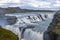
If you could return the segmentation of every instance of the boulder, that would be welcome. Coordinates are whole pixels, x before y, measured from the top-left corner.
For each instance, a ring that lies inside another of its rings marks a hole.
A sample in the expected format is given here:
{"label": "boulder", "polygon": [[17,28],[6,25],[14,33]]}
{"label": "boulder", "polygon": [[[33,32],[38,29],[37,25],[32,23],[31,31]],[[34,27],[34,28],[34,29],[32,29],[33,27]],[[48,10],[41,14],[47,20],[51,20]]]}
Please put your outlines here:
{"label": "boulder", "polygon": [[17,22],[17,18],[14,16],[8,16],[7,19],[9,25],[12,25],[16,23]]}

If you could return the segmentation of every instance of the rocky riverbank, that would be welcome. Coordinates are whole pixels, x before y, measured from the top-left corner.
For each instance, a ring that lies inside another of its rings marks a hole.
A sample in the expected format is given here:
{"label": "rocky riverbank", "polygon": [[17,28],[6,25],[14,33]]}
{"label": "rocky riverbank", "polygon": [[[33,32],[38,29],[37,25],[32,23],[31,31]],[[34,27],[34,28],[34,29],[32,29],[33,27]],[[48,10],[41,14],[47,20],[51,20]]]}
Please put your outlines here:
{"label": "rocky riverbank", "polygon": [[53,17],[52,24],[51,22],[48,28],[48,32],[51,40],[60,40],[60,11],[59,11],[54,15],[54,19]]}

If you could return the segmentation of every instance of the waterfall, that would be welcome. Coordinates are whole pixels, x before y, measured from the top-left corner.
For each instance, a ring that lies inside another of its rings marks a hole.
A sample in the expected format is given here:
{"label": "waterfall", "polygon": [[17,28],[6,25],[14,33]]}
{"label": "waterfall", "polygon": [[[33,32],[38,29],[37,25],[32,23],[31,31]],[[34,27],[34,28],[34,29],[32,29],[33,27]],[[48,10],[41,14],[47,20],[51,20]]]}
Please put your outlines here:
{"label": "waterfall", "polygon": [[37,32],[35,32],[31,29],[27,29],[24,34],[24,39],[27,40],[43,40],[43,33]]}
{"label": "waterfall", "polygon": [[[34,14],[34,15],[30,15],[30,14],[28,15],[27,14],[24,14],[24,15],[23,14],[17,14],[16,15],[14,14],[14,15],[10,14],[10,16],[16,16],[17,17],[17,22],[14,25],[8,25],[8,22],[6,20],[4,21],[5,23],[2,23],[2,21],[1,21],[2,24],[1,25],[3,24],[7,26],[4,26],[3,28],[7,29],[13,32],[13,33],[15,33],[16,35],[18,35],[19,38],[19,40],[43,40],[43,36],[44,36],[44,31],[46,31],[47,28],[47,29],[49,24],[52,20],[54,14]],[[28,27],[27,27],[27,25],[34,25],[35,27],[33,29]],[[7,24],[4,24],[7,23]],[[8,15],[7,15],[8,16]],[[36,26],[35,25],[36,25]],[[23,33],[23,34],[22,33]]]}

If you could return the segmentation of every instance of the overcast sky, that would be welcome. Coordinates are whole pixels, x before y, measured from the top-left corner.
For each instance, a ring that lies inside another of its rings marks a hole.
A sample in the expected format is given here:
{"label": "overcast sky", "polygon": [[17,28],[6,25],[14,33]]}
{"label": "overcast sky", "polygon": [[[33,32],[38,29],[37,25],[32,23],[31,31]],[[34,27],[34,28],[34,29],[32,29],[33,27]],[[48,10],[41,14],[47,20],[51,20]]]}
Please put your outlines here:
{"label": "overcast sky", "polygon": [[60,1],[58,0],[0,0],[0,7],[6,7],[4,8],[9,7],[18,7],[30,9],[47,9],[56,10],[60,9]]}

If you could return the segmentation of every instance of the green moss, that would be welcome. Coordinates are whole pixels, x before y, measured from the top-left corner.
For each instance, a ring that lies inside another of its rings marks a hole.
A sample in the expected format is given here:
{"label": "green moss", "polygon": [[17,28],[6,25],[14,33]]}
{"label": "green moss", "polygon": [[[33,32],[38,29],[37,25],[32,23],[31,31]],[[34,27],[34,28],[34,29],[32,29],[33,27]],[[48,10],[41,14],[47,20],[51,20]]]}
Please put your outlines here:
{"label": "green moss", "polygon": [[11,31],[4,29],[0,27],[0,40],[18,40],[18,36],[11,32]]}

